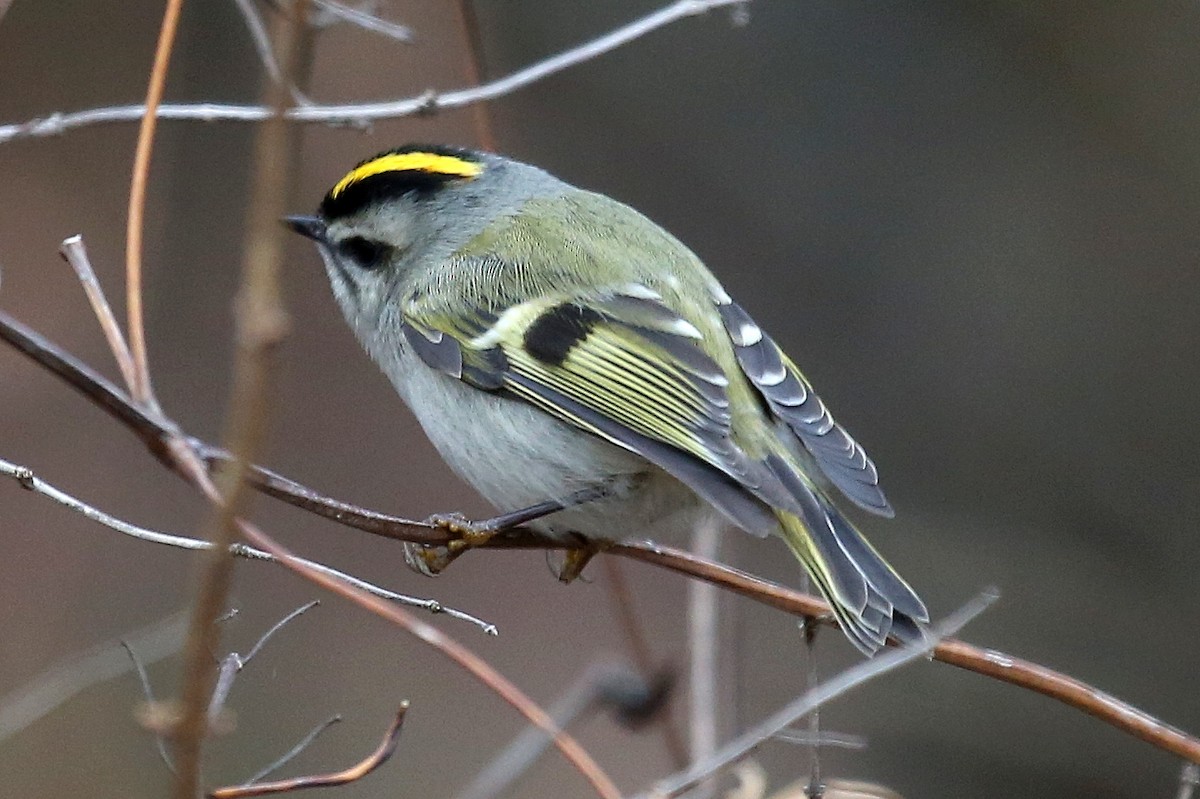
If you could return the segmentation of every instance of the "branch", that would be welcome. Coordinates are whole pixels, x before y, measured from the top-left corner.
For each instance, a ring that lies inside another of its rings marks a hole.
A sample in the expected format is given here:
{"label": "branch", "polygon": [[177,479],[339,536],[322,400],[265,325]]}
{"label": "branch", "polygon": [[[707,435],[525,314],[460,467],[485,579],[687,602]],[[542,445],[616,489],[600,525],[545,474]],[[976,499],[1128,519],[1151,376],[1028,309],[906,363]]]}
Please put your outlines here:
{"label": "branch", "polygon": [[409,704],[407,701],[402,703],[395,718],[376,750],[359,763],[342,771],[269,782],[222,788],[211,791],[207,796],[211,799],[239,799],[294,791],[307,788],[339,786],[358,781],[385,763],[395,751]]}
{"label": "branch", "polygon": [[[0,459],[0,474],[12,477],[24,488],[46,497],[102,525],[138,540],[193,551],[207,551],[214,545],[207,540],[175,535],[138,526],[110,515],[55,487],[36,476],[31,469]],[[391,591],[315,561],[300,559],[310,568],[384,599],[435,613],[439,613],[474,624],[490,635],[499,634],[495,625],[431,599],[423,599]],[[279,563],[275,556],[263,550],[241,544],[233,544],[230,551],[234,556],[253,561]]]}
{"label": "branch", "polygon": [[168,68],[178,27],[183,0],[168,0],[158,39],[136,146],[128,206],[126,259],[128,328],[134,367],[134,381],[130,387],[133,397],[140,404],[156,408],[148,367],[142,303],[142,260],[146,190],[158,118],[157,112],[162,100]]}
{"label": "branch", "polygon": [[[200,753],[212,716],[215,670],[209,653],[216,650],[220,634],[215,619],[225,605],[232,582],[234,559],[230,550],[244,526],[239,521],[251,495],[245,481],[247,464],[258,458],[265,440],[276,353],[290,326],[282,301],[279,275],[283,258],[282,232],[276,221],[283,214],[288,178],[287,160],[291,152],[291,129],[281,118],[290,100],[286,87],[295,71],[299,52],[299,29],[307,0],[299,0],[289,16],[277,18],[272,32],[279,45],[280,77],[265,88],[273,118],[259,130],[255,140],[254,171],[251,185],[240,289],[235,304],[236,348],[233,385],[230,391],[226,438],[235,457],[233,470],[218,477],[218,487],[200,481],[214,508],[207,537],[213,543],[203,565],[185,653],[179,719],[174,738],[177,777],[174,783],[175,799],[194,799],[200,780]],[[198,460],[189,452],[185,459],[190,463]]]}
{"label": "branch", "polygon": [[[677,21],[721,7],[742,5],[750,0],[677,0],[663,8],[584,44],[530,65],[507,76],[484,84],[442,93],[431,90],[409,98],[374,103],[300,106],[289,109],[284,116],[292,122],[363,126],[375,121],[457,108],[502,97],[569,68],[596,58]],[[44,137],[91,125],[135,121],[146,114],[145,105],[126,105],[91,109],[69,113],[59,113],[21,123],[0,125],[0,144],[19,138]],[[267,106],[214,103],[164,104],[157,107],[156,118],[180,121],[262,122],[270,118],[274,112]]]}
{"label": "branch", "polygon": [[[1124,732],[1192,762],[1200,763],[1200,740],[1087,683],[1038,664],[950,638],[938,644],[933,653],[934,659],[1042,694],[1091,715]],[[152,453],[163,459],[164,441],[178,429],[171,422],[137,408],[110,382],[50,342],[0,310],[0,338],[65,381],[140,437]],[[832,625],[830,609],[821,600],[718,563],[697,558],[687,552],[646,541],[627,540],[608,546],[607,553],[655,565],[692,578],[708,581],[760,603],[799,617],[812,617]],[[354,528],[382,536],[424,544],[444,544],[453,537],[444,529],[331,499],[260,467],[253,467],[249,478],[257,490],[293,505]],[[554,549],[565,545],[529,529],[493,537],[488,546]],[[199,445],[215,464],[220,461],[219,450]],[[167,459],[163,461],[176,472],[179,468]]]}

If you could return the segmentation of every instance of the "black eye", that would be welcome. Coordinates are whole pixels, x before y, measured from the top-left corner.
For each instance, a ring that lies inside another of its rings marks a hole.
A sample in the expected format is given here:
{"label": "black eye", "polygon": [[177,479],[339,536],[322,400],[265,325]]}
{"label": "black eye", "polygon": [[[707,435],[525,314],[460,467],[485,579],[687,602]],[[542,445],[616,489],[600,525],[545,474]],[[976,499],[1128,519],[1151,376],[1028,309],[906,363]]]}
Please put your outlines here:
{"label": "black eye", "polygon": [[339,255],[352,262],[361,269],[371,271],[383,266],[391,248],[384,243],[358,236],[354,236],[343,240],[336,245]]}

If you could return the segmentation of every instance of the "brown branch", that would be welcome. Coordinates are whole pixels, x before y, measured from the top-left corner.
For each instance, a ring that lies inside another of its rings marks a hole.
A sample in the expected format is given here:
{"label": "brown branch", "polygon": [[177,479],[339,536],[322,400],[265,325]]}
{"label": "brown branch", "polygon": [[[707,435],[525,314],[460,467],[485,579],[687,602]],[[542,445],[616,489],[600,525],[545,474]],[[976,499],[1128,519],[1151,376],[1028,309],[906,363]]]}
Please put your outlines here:
{"label": "brown branch", "polygon": [[[556,746],[568,761],[588,779],[603,797],[620,796],[609,778],[573,738],[557,729],[540,708],[483,660],[430,626],[339,579],[317,572],[314,566],[296,557],[252,526],[239,520],[241,534],[268,552],[285,566],[323,587],[400,626],[445,654],[508,702],[530,721],[551,735]],[[216,502],[221,501],[207,473],[193,473],[181,459],[193,451],[172,446],[179,434],[174,423],[139,409],[113,385],[68,354],[0,311],[0,337],[63,379],[138,434],[156,457]],[[444,532],[429,525],[401,520],[415,531],[424,531],[430,544],[449,540]],[[362,510],[357,516],[382,519],[394,518]],[[258,474],[265,471],[256,469],[250,480],[257,487]],[[309,491],[310,501],[315,502],[320,495]],[[280,485],[297,485],[280,477]],[[337,509],[324,508],[336,517]],[[222,462],[231,456],[223,454]]]}
{"label": "brown branch", "polygon": [[144,326],[142,280],[142,260],[146,190],[157,124],[158,109],[162,100],[167,72],[176,35],[183,0],[167,0],[151,73],[135,153],[128,207],[126,262],[128,331],[134,363],[134,382],[131,388],[134,399],[140,404],[150,407],[156,407],[149,371]]}
{"label": "brown branch", "polygon": [[[483,76],[482,55],[482,39],[479,28],[478,19],[472,0],[457,0],[457,9],[460,23],[463,29],[465,48],[464,70],[467,82],[472,85],[481,85]],[[471,111],[477,144],[483,150],[495,152],[497,145],[486,102],[481,102],[471,105]]]}
{"label": "brown branch", "polygon": [[[999,652],[948,638],[934,650],[934,659],[1039,693],[1089,714],[1122,731],[1187,760],[1200,764],[1200,740],[1082,681],[1040,665]],[[174,428],[173,423],[139,410],[106,379],[0,310],[0,338],[58,376],[135,432],[159,458]],[[832,625],[828,606],[821,600],[724,565],[696,558],[687,552],[649,542],[625,541],[611,545],[606,553],[656,565],[691,578],[708,581],[760,603],[799,617],[812,617]],[[443,544],[453,537],[446,531],[434,526],[336,501],[260,467],[253,467],[249,479],[257,490],[326,518],[374,534],[422,544]],[[564,545],[525,529],[494,537],[488,546],[553,549]],[[219,464],[225,457],[217,449],[198,444],[212,464]]]}
{"label": "brown branch", "polygon": [[282,232],[276,220],[283,215],[293,128],[282,117],[291,100],[286,88],[294,72],[297,53],[296,36],[307,4],[299,0],[288,15],[278,17],[273,32],[278,43],[281,80],[267,83],[268,104],[275,109],[275,116],[260,128],[255,142],[254,166],[241,282],[235,316],[237,346],[226,436],[234,456],[234,468],[218,476],[216,490],[207,483],[203,488],[216,508],[206,537],[214,545],[206,555],[185,651],[180,720],[175,735],[175,799],[194,798],[200,779],[200,753],[210,720],[216,670],[209,653],[217,650],[220,632],[214,620],[224,607],[232,581],[234,558],[230,549],[242,526],[237,522],[251,494],[245,480],[247,465],[259,456],[266,434],[270,391],[274,370],[274,353],[286,334],[289,322],[283,306],[279,279],[283,258]]}
{"label": "brown branch", "polygon": [[375,751],[358,763],[342,771],[239,786],[220,788],[207,793],[210,799],[239,799],[287,792],[309,788],[339,786],[358,781],[385,763],[395,753],[409,702],[402,703],[392,723]]}

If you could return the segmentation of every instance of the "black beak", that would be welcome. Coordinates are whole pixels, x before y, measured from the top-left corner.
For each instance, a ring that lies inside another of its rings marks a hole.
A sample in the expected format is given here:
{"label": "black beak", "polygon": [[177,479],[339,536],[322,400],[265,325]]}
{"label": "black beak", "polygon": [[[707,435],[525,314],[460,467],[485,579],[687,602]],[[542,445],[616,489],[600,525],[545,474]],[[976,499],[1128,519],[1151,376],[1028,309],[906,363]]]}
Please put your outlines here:
{"label": "black beak", "polygon": [[320,243],[326,241],[326,223],[322,218],[315,216],[292,215],[284,217],[282,221],[294,231],[305,237]]}

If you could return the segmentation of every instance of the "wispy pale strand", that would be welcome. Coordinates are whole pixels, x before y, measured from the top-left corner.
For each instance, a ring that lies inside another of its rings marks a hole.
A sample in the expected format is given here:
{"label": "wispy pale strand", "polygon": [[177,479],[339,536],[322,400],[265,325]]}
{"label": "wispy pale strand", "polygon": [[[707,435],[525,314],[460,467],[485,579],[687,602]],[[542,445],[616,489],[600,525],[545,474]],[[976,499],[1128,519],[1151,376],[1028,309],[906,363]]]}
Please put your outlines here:
{"label": "wispy pale strand", "polygon": [[[375,121],[457,108],[507,95],[554,74],[598,57],[677,21],[721,7],[743,5],[750,0],[678,0],[673,3],[586,43],[533,64],[499,79],[477,86],[444,92],[432,90],[408,98],[374,103],[299,106],[288,109],[284,118],[294,122],[365,126]],[[22,123],[0,125],[0,144],[19,138],[51,136],[87,126],[140,120],[145,112],[144,104],[105,107],[52,115]],[[274,112],[266,106],[213,103],[168,104],[158,106],[157,117],[165,120],[215,122],[262,122]]]}

